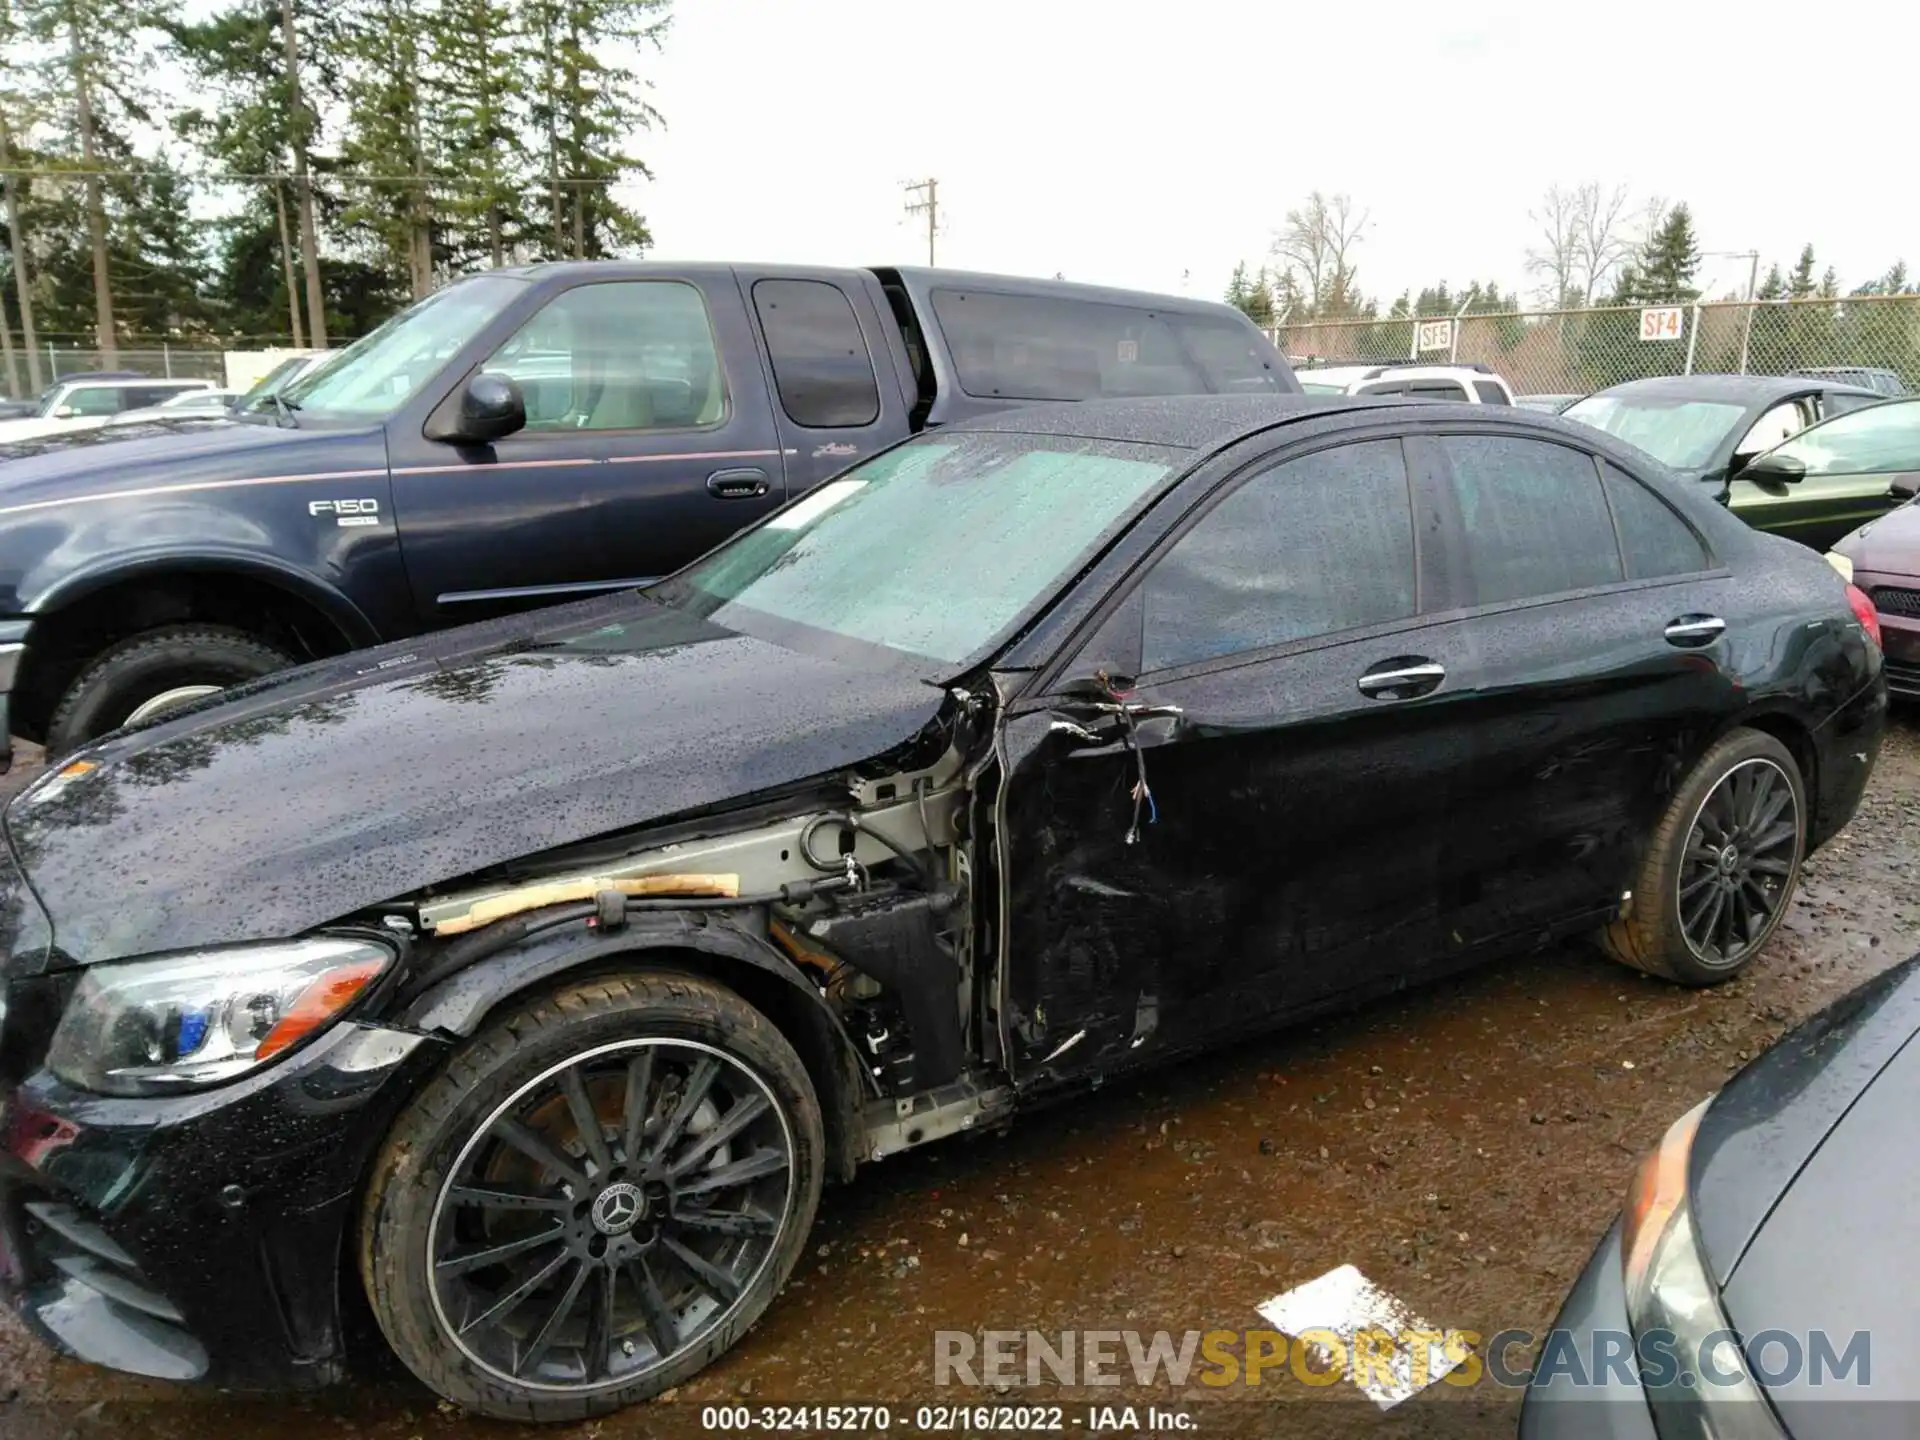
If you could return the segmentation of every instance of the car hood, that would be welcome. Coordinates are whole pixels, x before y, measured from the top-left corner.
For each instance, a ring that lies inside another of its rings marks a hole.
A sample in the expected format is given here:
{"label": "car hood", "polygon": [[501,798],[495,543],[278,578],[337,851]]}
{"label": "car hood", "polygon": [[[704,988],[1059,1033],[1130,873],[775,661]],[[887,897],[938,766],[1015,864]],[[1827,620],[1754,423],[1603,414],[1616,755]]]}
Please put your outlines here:
{"label": "car hood", "polygon": [[306,474],[320,462],[354,450],[354,465],[324,468],[363,468],[385,473],[384,435],[378,426],[283,428],[263,423],[214,418],[189,423],[101,425],[83,429],[68,428],[34,438],[22,438],[0,421],[0,513],[19,505],[137,488],[162,482],[172,485],[206,480]]}
{"label": "car hood", "polygon": [[309,665],[102,742],[68,767],[25,790],[6,812],[11,849],[54,927],[48,965],[86,964],[189,947],[292,935],[362,908],[529,854],[750,797],[849,767],[911,741],[937,716],[945,692],[911,675],[799,653],[669,610],[630,592]]}
{"label": "car hood", "polygon": [[1722,1286],[1730,1280],[1778,1201],[1869,1086],[1920,1029],[1920,955],[1840,998],[1768,1049],[1731,1079],[1705,1112],[1695,1138],[1689,1168],[1689,1185],[1696,1232],[1709,1271]]}
{"label": "car hood", "polygon": [[1833,548],[1853,562],[1857,569],[1880,574],[1920,576],[1920,503],[1910,502],[1860,527],[1836,543]]}
{"label": "car hood", "polygon": [[1850,1383],[1785,1366],[1786,1349],[1775,1348],[1768,1362],[1781,1369],[1762,1378],[1788,1432],[1799,1440],[1852,1440],[1864,1436],[1910,1436],[1920,1378],[1905,1361],[1920,1343],[1920,1314],[1908,1285],[1920,1266],[1920,1233],[1913,1224],[1913,1198],[1920,1185],[1920,1137],[1911,1121],[1920,1097],[1920,1040],[1909,1039],[1884,1065],[1820,1144],[1771,1211],[1723,1290],[1726,1313],[1734,1328],[1750,1337],[1769,1332],[1791,1335],[1810,1365],[1820,1344],[1837,1360],[1853,1349],[1863,1364]]}

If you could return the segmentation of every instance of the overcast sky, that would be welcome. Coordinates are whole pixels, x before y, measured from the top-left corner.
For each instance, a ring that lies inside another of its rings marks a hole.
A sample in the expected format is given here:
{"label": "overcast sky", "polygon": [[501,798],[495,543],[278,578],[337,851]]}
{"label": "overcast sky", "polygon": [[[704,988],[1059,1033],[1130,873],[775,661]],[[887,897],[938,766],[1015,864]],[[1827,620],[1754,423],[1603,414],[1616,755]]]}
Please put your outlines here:
{"label": "overcast sky", "polygon": [[[1349,193],[1372,217],[1358,256],[1360,287],[1384,301],[1409,286],[1480,279],[1533,289],[1523,263],[1535,229],[1527,216],[1548,184],[1595,180],[1690,203],[1704,250],[1752,250],[1787,265],[1807,239],[1850,288],[1903,256],[1920,271],[1920,188],[1911,181],[1920,6],[1864,0],[1843,6],[1760,6],[1690,0],[1606,5],[1189,0],[1157,6],[1115,0],[677,0],[665,54],[644,62],[669,127],[638,142],[657,177],[636,195],[655,232],[658,256],[858,263],[923,259],[924,235],[902,215],[903,181],[939,177],[941,264],[1178,291],[1217,294],[1238,259],[1260,262],[1287,209],[1312,190]],[[1702,276],[1711,295],[1746,286],[1744,259],[1709,259]]]}

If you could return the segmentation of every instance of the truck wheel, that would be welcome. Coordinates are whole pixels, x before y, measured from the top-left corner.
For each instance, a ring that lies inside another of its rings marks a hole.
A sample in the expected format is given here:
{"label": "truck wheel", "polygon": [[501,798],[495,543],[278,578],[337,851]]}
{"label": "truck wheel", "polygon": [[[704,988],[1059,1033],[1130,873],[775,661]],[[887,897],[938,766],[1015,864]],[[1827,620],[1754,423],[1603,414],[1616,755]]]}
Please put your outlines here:
{"label": "truck wheel", "polygon": [[582,982],[506,1014],[464,1047],[398,1118],[378,1157],[362,1208],[359,1268],[378,1323],[402,1363],[438,1395],[486,1417],[524,1421],[576,1421],[641,1401],[687,1379],[732,1346],[766,1309],[802,1253],[823,1182],[824,1141],[820,1105],[806,1069],[781,1032],[735,993],[691,974],[652,972]]}
{"label": "truck wheel", "polygon": [[1616,961],[1689,987],[1716,984],[1735,977],[1771,937],[1792,900],[1804,851],[1807,821],[1803,781],[1791,752],[1771,735],[1745,728],[1731,731],[1706,753],[1676,792],[1660,820],[1636,878],[1631,913],[1601,931],[1601,945]]}
{"label": "truck wheel", "polygon": [[165,710],[295,665],[294,657],[242,631],[232,628],[184,624],[157,628],[120,641],[85,666],[63,695],[48,726],[47,749],[51,755],[75,748],[133,720],[144,720]]}

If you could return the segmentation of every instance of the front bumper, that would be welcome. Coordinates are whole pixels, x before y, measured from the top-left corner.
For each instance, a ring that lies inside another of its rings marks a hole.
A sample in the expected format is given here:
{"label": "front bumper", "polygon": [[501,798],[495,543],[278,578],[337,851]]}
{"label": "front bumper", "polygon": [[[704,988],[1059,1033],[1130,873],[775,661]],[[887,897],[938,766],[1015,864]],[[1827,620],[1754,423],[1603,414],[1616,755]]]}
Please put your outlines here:
{"label": "front bumper", "polygon": [[1660,1440],[1634,1358],[1623,1278],[1620,1223],[1614,1222],[1564,1303],[1546,1342],[1523,1406],[1519,1431],[1521,1440]]}
{"label": "front bumper", "polygon": [[0,1295],[43,1340],[78,1359],[138,1374],[258,1390],[317,1384],[339,1378],[344,1358],[341,1285],[362,1177],[394,1115],[441,1057],[442,1043],[420,1035],[348,1023],[260,1075],[196,1095],[133,1100],[82,1095],[40,1070],[14,1089],[0,1088]]}
{"label": "front bumper", "polygon": [[1904,699],[1920,699],[1920,578],[1856,569],[1855,584],[1866,591],[1875,604],[1882,631],[1886,675],[1890,692]]}

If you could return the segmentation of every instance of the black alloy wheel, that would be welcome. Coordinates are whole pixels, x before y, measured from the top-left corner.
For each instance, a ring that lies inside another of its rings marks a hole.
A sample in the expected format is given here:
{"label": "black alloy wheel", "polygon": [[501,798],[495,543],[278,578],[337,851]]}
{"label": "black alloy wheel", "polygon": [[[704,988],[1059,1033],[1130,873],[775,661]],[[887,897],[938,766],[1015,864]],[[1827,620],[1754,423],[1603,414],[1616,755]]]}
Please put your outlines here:
{"label": "black alloy wheel", "polygon": [[802,1252],[821,1188],[825,1150],[818,1102],[804,1065],[772,1023],[733,992],[693,975],[658,972],[588,981],[527,1005],[473,1039],[398,1120],[375,1167],[362,1221],[361,1268],[377,1319],[399,1357],[438,1394],[486,1416],[540,1420],[581,1419],[639,1401],[687,1378],[731,1346],[769,1304]]}
{"label": "black alloy wheel", "polygon": [[1798,866],[1801,828],[1797,793],[1787,775],[1773,758],[1758,757],[1740,762],[1721,779],[1698,808],[1683,854],[1676,890],[1682,930],[1694,958],[1712,969],[1738,966],[1771,933],[1785,903]]}
{"label": "black alloy wheel", "polygon": [[1696,986],[1717,984],[1736,976],[1768,942],[1790,906],[1805,849],[1809,809],[1800,768],[1782,740],[1757,730],[1738,727],[1711,744],[1664,803],[1631,884],[1626,912],[1600,931],[1601,946],[1616,960],[1662,978]]}
{"label": "black alloy wheel", "polygon": [[740,1299],[772,1255],[793,1186],[792,1137],[766,1085],[740,1062],[704,1044],[649,1038],[604,1046],[583,1053],[526,1083],[472,1136],[441,1191],[430,1236],[434,1303],[449,1334],[474,1362],[513,1384],[561,1389],[618,1385],[688,1349]]}

